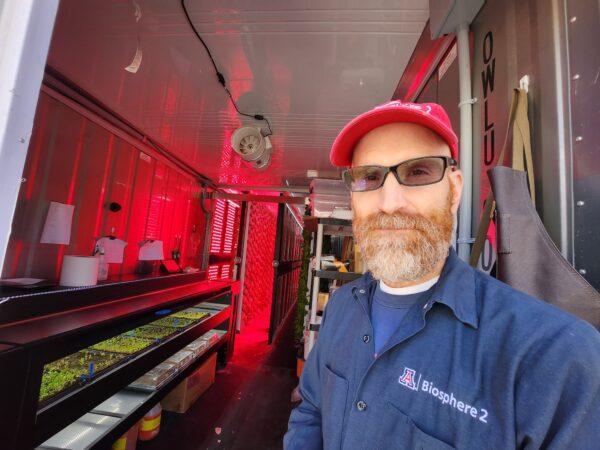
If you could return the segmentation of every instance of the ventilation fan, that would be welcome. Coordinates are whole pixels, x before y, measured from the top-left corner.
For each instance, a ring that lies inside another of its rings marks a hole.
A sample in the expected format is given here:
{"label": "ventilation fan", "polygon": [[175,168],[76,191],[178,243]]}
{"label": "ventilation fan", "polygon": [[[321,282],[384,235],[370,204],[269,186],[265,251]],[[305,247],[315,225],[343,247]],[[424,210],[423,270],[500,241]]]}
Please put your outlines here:
{"label": "ventilation fan", "polygon": [[262,139],[254,135],[247,135],[241,139],[239,143],[240,153],[243,155],[250,155],[255,154],[260,147],[262,143]]}
{"label": "ventilation fan", "polygon": [[237,129],[232,135],[231,140],[231,144],[235,152],[239,154],[243,160],[251,164],[256,169],[263,169],[267,167],[270,162],[272,146],[268,137],[263,136],[260,127],[247,126]]}

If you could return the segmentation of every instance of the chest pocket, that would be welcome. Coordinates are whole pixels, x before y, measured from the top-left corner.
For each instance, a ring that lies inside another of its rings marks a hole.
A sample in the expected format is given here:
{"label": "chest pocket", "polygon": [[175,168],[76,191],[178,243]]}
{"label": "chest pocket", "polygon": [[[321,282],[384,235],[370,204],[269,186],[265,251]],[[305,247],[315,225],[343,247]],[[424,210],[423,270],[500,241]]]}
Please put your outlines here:
{"label": "chest pocket", "polygon": [[341,449],[342,435],[349,385],[347,380],[334,372],[325,364],[322,380],[322,406],[321,404],[323,441],[325,450],[337,450]]}
{"label": "chest pocket", "polygon": [[419,429],[410,418],[399,410],[396,406],[388,401],[385,406],[385,415],[381,419],[381,425],[378,431],[375,449],[380,450],[396,449],[403,450],[453,450],[453,447],[440,440],[435,438]]}

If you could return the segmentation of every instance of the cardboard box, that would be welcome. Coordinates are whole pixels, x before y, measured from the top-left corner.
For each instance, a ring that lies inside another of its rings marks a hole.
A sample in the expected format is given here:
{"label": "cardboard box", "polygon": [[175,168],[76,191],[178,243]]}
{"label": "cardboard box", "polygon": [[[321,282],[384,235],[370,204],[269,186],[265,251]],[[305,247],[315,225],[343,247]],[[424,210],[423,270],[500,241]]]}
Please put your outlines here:
{"label": "cardboard box", "polygon": [[163,399],[161,403],[163,408],[168,411],[179,413],[185,413],[196,400],[214,383],[216,370],[217,353],[215,352],[199,367]]}

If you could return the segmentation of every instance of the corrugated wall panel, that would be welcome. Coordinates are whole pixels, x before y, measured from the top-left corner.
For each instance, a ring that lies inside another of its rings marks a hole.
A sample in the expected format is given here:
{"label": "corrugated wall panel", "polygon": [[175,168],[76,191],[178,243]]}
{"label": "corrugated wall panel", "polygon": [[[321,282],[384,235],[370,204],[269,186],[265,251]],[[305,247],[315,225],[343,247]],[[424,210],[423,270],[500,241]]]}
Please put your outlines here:
{"label": "corrugated wall panel", "polygon": [[[2,277],[18,277],[27,276],[54,279],[59,277],[62,258],[65,254],[92,254],[96,237],[113,235],[128,242],[122,265],[111,264],[110,275],[133,273],[136,269],[140,242],[146,239],[160,239],[164,241],[165,257],[170,258],[172,250],[180,245],[182,266],[200,267],[206,221],[200,206],[200,187],[190,176],[149,156],[45,94],[41,94],[28,155],[23,175],[25,180],[21,188]],[[39,243],[50,201],[75,205],[70,245],[44,244]],[[112,213],[107,206],[112,202],[120,203],[122,210]]]}
{"label": "corrugated wall panel", "polygon": [[132,273],[136,270],[140,243],[145,237],[146,225],[148,213],[150,206],[152,183],[156,161],[143,154],[139,150],[134,149],[138,155],[137,160],[137,165],[135,173],[132,197],[130,208],[127,212],[129,214],[127,231],[125,240],[129,243],[125,249],[124,261],[122,267],[123,273]]}

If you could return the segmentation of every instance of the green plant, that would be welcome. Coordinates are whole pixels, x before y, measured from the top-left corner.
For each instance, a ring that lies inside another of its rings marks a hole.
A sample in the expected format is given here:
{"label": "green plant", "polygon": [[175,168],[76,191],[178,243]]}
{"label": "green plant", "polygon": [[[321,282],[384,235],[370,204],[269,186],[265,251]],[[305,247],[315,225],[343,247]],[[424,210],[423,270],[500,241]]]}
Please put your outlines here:
{"label": "green plant", "polygon": [[132,354],[142,350],[153,344],[153,340],[129,336],[122,334],[98,343],[89,348],[92,348],[90,349],[107,351],[117,353]]}
{"label": "green plant", "polygon": [[125,357],[118,355],[97,351],[93,351],[85,349],[78,352],[55,361],[46,365],[45,368],[56,370],[71,370],[81,374],[88,375],[90,364],[93,363],[94,367],[94,373],[105,369],[121,361]]}
{"label": "green plant", "polygon": [[169,317],[181,318],[193,320],[195,321],[200,320],[207,316],[211,315],[206,312],[199,311],[193,308],[191,308],[181,311],[180,311],[170,315]]}
{"label": "green plant", "polygon": [[304,227],[303,232],[302,259],[302,263],[299,276],[297,294],[297,300],[295,322],[294,328],[295,342],[301,348],[300,344],[302,342],[304,330],[304,321],[306,313],[306,307],[308,304],[308,287],[309,265],[311,250],[311,232]]}
{"label": "green plant", "polygon": [[175,330],[171,327],[156,326],[150,325],[145,325],[126,332],[125,335],[128,336],[155,340],[164,338],[174,333]]}
{"label": "green plant", "polygon": [[44,369],[39,395],[39,401],[45,400],[57,394],[77,382],[79,375],[73,371],[58,370],[50,369]]}
{"label": "green plant", "polygon": [[182,328],[186,327],[195,322],[195,320],[177,317],[167,316],[155,321],[150,324],[153,325],[163,326],[177,328]]}
{"label": "green plant", "polygon": [[103,352],[83,350],[47,364],[44,366],[39,396],[39,400],[42,401],[55,395],[73,385],[83,376],[90,376],[90,365],[93,364],[92,374],[99,372],[120,362],[123,358],[123,356]]}

